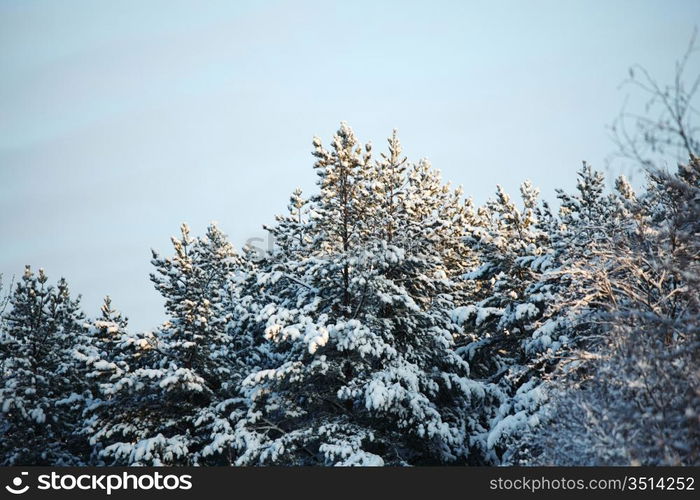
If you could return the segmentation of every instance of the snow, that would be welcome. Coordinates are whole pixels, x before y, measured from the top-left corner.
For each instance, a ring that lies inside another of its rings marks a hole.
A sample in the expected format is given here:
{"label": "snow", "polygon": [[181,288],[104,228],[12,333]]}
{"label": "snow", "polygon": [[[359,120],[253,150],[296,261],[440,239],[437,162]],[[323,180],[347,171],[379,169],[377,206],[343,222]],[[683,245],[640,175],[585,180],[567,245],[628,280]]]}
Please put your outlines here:
{"label": "snow", "polygon": [[539,313],[539,309],[533,304],[529,303],[523,304],[518,304],[515,309],[515,319],[520,321],[536,317]]}
{"label": "snow", "polygon": [[95,362],[91,365],[97,370],[102,371],[116,370],[117,368],[116,364],[103,360],[99,360]]}
{"label": "snow", "polygon": [[323,327],[319,327],[315,328],[310,325],[307,327],[306,334],[304,339],[308,346],[308,352],[313,355],[319,348],[325,346],[328,341],[329,337],[329,333],[327,329]]}
{"label": "snow", "polygon": [[96,318],[84,314],[62,279],[53,287],[27,267],[0,322],[2,464],[19,465],[39,460],[27,450],[40,450],[42,462],[58,465],[275,465],[390,466],[426,463],[504,465],[520,463],[688,463],[692,461],[693,387],[697,386],[697,350],[692,341],[697,326],[699,161],[683,169],[681,177],[652,176],[648,192],[635,194],[621,181],[618,194],[604,194],[604,178],[585,166],[574,194],[559,193],[561,211],[552,214],[529,181],[522,184],[520,204],[501,189],[480,208],[462,200],[462,193],[447,186],[427,161],[404,161],[396,134],[389,139],[389,152],[376,157],[344,123],[327,149],[314,139],[318,191],[305,199],[295,190],[286,212],[267,228],[277,247],[263,256],[238,255],[214,224],[199,238],[183,225],[167,258],[153,252],[151,281],[164,300],[167,317],[154,331],[129,332],[127,322],[106,299]]}

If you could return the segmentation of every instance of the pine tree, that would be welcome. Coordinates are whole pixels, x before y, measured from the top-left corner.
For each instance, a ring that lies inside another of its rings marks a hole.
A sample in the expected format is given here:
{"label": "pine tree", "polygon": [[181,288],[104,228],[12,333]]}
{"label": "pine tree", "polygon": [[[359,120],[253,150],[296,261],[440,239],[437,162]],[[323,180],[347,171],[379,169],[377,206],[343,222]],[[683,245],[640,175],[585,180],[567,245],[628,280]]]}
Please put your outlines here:
{"label": "pine tree", "polygon": [[0,388],[0,399],[2,403],[2,463],[6,465],[75,465],[81,462],[79,444],[75,442],[75,424],[78,420],[76,413],[81,410],[86,388],[72,362],[72,350],[83,341],[82,313],[79,308],[79,299],[72,299],[66,281],[61,278],[56,288],[47,284],[48,278],[41,268],[36,276],[28,265],[22,279],[18,282],[10,301],[10,309],[5,316],[6,336],[2,353],[2,384]]}
{"label": "pine tree", "polygon": [[283,253],[283,257],[278,259],[282,261],[292,261],[298,259],[309,246],[310,242],[309,227],[309,200],[304,198],[301,189],[297,187],[290,197],[288,207],[288,214],[276,216],[276,225],[263,226],[271,235],[275,244],[274,251]]}
{"label": "pine tree", "polygon": [[132,343],[136,340],[128,334],[128,319],[114,308],[110,297],[106,296],[100,309],[100,315],[85,324],[87,329],[86,342],[76,347],[73,356],[79,367],[78,371],[89,386],[89,397],[86,401],[76,434],[81,437],[88,449],[86,463],[103,465],[104,463],[100,456],[103,446],[100,440],[101,433],[109,429],[115,411],[114,406],[113,395],[110,390],[115,382],[120,380],[130,369],[135,368],[135,356]]}
{"label": "pine tree", "polygon": [[272,261],[260,270],[257,282],[270,302],[257,314],[259,333],[270,340],[272,367],[252,373],[245,382],[251,407],[236,427],[241,464],[323,464],[358,465],[444,463],[468,460],[478,464],[484,458],[472,452],[467,436],[471,432],[483,432],[484,418],[478,410],[492,399],[489,388],[469,378],[469,366],[452,351],[454,327],[445,311],[453,307],[449,292],[458,288],[450,279],[456,270],[441,258],[443,249],[456,255],[465,248],[454,223],[462,218],[467,206],[442,183],[426,161],[408,168],[401,158],[399,141],[395,135],[389,140],[390,154],[373,163],[370,146],[362,146],[348,126],[342,123],[329,152],[314,138],[320,194],[312,198],[312,218],[308,230],[313,242],[305,256],[285,267],[297,270],[294,279],[283,279],[274,269],[278,264]]}
{"label": "pine tree", "polygon": [[543,271],[549,267],[552,258],[547,227],[547,207],[538,205],[538,190],[527,180],[520,187],[523,208],[519,209],[499,185],[496,196],[479,209],[466,229],[466,240],[476,257],[476,266],[462,277],[473,283],[465,304],[452,311],[453,319],[465,329],[457,352],[472,364],[476,375],[497,384],[500,398],[500,406],[491,419],[488,432],[479,439],[496,464],[503,459],[509,444],[526,426],[528,419],[539,407],[538,380],[533,378],[536,361],[527,351],[527,345],[540,319],[548,297],[540,285]]}
{"label": "pine tree", "polygon": [[[570,355],[577,369],[564,371],[550,390],[552,401],[526,442],[530,464],[597,465],[689,465],[698,463],[698,455],[692,444],[698,441],[697,416],[699,380],[695,361],[698,357],[698,275],[698,223],[700,211],[700,162],[692,157],[688,165],[681,165],[676,175],[658,171],[651,172],[647,190],[637,196],[622,179],[615,184],[619,194],[617,206],[623,206],[626,223],[605,221],[598,226],[600,237],[575,260],[569,261],[566,271],[576,278],[575,297],[585,297],[568,306],[571,314],[579,314],[580,342]],[[615,230],[619,223],[623,230]]]}
{"label": "pine tree", "polygon": [[[207,444],[210,428],[200,423],[199,414],[228,390],[231,363],[227,327],[229,320],[230,276],[240,260],[216,225],[210,225],[204,238],[191,238],[188,226],[182,225],[182,238],[172,238],[175,257],[161,258],[154,250],[152,262],[156,269],[151,278],[159,292],[163,295],[169,318],[156,332],[124,339],[121,343],[131,351],[117,358],[103,360],[116,366],[116,371],[108,383],[101,384],[101,391],[106,407],[111,408],[111,416],[94,427],[96,431],[91,440],[100,449],[99,456],[108,464],[146,464],[157,465],[198,463],[200,450]],[[122,374],[119,362],[125,358],[125,369]]]}

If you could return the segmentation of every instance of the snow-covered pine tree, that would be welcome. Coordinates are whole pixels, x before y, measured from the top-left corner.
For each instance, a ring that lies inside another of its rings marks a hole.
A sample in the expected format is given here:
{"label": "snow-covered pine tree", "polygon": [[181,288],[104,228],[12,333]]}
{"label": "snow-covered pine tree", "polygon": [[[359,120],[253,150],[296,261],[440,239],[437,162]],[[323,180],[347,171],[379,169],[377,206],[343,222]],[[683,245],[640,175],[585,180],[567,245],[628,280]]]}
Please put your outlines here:
{"label": "snow-covered pine tree", "polygon": [[549,298],[540,326],[533,334],[527,346],[530,351],[544,351],[552,344],[573,346],[596,334],[595,325],[587,322],[585,312],[591,307],[595,307],[596,294],[591,295],[581,286],[580,267],[597,260],[595,249],[607,246],[613,234],[629,234],[634,224],[635,218],[628,208],[629,185],[620,179],[617,184],[622,191],[605,193],[605,178],[602,173],[594,170],[585,161],[578,173],[576,192],[572,195],[558,189],[557,195],[561,202],[557,228],[550,233],[553,252],[548,272],[543,277],[543,286],[547,290]]}
{"label": "snow-covered pine tree", "polygon": [[483,457],[471,454],[470,433],[483,431],[483,406],[490,407],[490,388],[470,379],[468,365],[453,353],[453,326],[446,311],[455,306],[450,301],[452,269],[442,260],[444,246],[455,245],[454,253],[463,249],[461,237],[441,240],[439,235],[453,232],[466,205],[442,183],[426,162],[396,174],[403,166],[397,137],[390,138],[390,152],[382,161],[371,162],[371,147],[361,145],[348,125],[342,124],[328,151],[314,138],[320,193],[312,199],[310,231],[313,243],[300,261],[287,265],[298,273],[291,279],[285,279],[268,264],[257,281],[270,301],[258,314],[259,332],[271,341],[271,359],[279,359],[275,366],[252,374],[247,380],[251,407],[235,428],[241,453],[238,464],[322,464],[356,465],[446,463],[458,461],[483,462]]}
{"label": "snow-covered pine tree", "polygon": [[[100,314],[94,319],[85,323],[88,342],[76,347],[73,354],[78,361],[88,367],[100,359],[113,359],[118,357],[119,350],[128,326],[128,319],[113,307],[111,296],[106,295],[100,308]],[[87,368],[90,372],[93,368]]]}
{"label": "snow-covered pine tree", "polygon": [[[366,214],[370,209],[367,204],[368,198],[368,183],[366,178],[371,157],[371,143],[367,144],[363,147],[347,124],[343,123],[333,138],[332,150],[326,150],[317,136],[313,139],[314,150],[313,155],[318,159],[314,165],[319,179],[320,194],[314,197],[315,218],[313,244],[319,246],[325,259],[323,264],[327,267],[326,278],[334,281],[319,289],[332,303],[336,313],[351,315],[354,303],[357,299],[351,291],[353,266],[351,260],[356,249],[366,237],[368,231]],[[339,289],[343,300],[335,301],[335,295]]]}
{"label": "snow-covered pine tree", "polygon": [[17,284],[10,300],[10,308],[4,319],[6,332],[2,350],[0,392],[2,441],[1,450],[3,465],[76,465],[81,463],[83,451],[80,440],[76,440],[76,426],[87,386],[79,376],[72,361],[72,349],[84,342],[82,319],[78,299],[72,298],[66,281],[62,278],[55,287],[47,284],[47,277],[42,268],[36,275],[27,265],[23,277]]}
{"label": "snow-covered pine tree", "polygon": [[375,198],[369,203],[376,213],[369,215],[376,220],[376,228],[377,236],[391,244],[396,236],[396,222],[400,208],[405,200],[407,183],[406,173],[407,159],[403,154],[397,131],[395,129],[388,141],[388,153],[380,152],[380,157],[374,164],[373,174],[370,179],[369,194]]}
{"label": "snow-covered pine tree", "polygon": [[276,218],[276,224],[269,226],[264,226],[264,230],[268,231],[274,242],[274,252],[282,252],[284,256],[276,259],[280,261],[296,261],[310,244],[310,238],[308,229],[309,219],[309,200],[304,198],[301,188],[296,188],[290,197],[288,205],[288,213],[284,215],[278,215]]}
{"label": "snow-covered pine tree", "polygon": [[121,374],[118,360],[102,360],[117,365],[117,369],[108,382],[100,385],[104,403],[99,409],[104,413],[109,408],[109,417],[94,425],[95,433],[90,440],[100,449],[99,456],[106,464],[151,465],[184,464],[198,463],[199,453],[210,440],[211,426],[201,420],[199,414],[230,391],[230,339],[227,331],[231,276],[240,259],[225,237],[215,225],[210,225],[204,238],[191,238],[188,226],[183,225],[181,238],[172,238],[175,256],[162,259],[154,250],[152,262],[156,269],[150,278],[164,298],[169,319],[154,333],[124,338],[122,343],[131,349],[131,353],[120,352],[120,360],[125,359],[126,370]]}
{"label": "snow-covered pine tree", "polygon": [[698,269],[700,202],[700,161],[692,157],[688,164],[680,165],[676,176],[660,171],[651,172],[646,192],[635,195],[623,180],[617,182],[620,202],[631,215],[624,231],[609,230],[586,250],[586,255],[571,263],[566,271],[576,277],[576,295],[585,299],[571,305],[572,312],[581,314],[588,332],[598,332],[598,336],[580,344],[569,360],[578,369],[565,371],[552,391],[554,396],[540,426],[527,439],[528,464],[588,465],[696,465],[699,459],[696,444],[700,438],[697,425],[699,384],[697,366],[699,338],[698,315],[700,308]]}
{"label": "snow-covered pine tree", "polygon": [[488,433],[478,437],[487,453],[491,453],[495,462],[502,460],[510,442],[523,428],[540,403],[537,381],[532,378],[537,365],[526,350],[526,344],[536,327],[548,297],[538,286],[543,272],[549,265],[551,258],[547,228],[547,206],[538,206],[538,190],[527,180],[520,187],[523,208],[519,209],[499,185],[496,196],[477,212],[474,221],[467,227],[465,240],[477,258],[475,267],[463,277],[472,283],[472,293],[464,305],[452,311],[453,319],[465,329],[457,352],[470,362],[476,375],[498,385],[501,398],[501,406],[490,422]]}
{"label": "snow-covered pine tree", "polygon": [[229,298],[229,279],[239,262],[239,258],[223,233],[213,224],[208,227],[205,237],[193,240],[189,235],[189,227],[182,225],[182,239],[172,239],[176,255],[172,258],[163,259],[154,253],[153,263],[157,272],[150,276],[156,288],[165,299],[165,307],[170,319],[163,325],[158,333],[159,342],[175,357],[178,366],[194,370],[206,380],[207,386],[213,389],[220,387],[227,374],[225,345],[229,342],[224,328],[228,320],[225,301]]}
{"label": "snow-covered pine tree", "polygon": [[122,313],[113,307],[111,296],[105,296],[102,306],[100,308],[100,316],[95,322],[96,331],[94,333],[101,341],[109,344],[119,337],[119,332],[127,328],[128,324],[128,318],[122,315]]}
{"label": "snow-covered pine tree", "polygon": [[[199,409],[194,419],[194,424],[199,430],[203,447],[196,453],[196,462],[201,465],[232,465],[237,457],[234,426],[242,418],[249,406],[242,383],[249,374],[268,366],[268,352],[265,340],[261,335],[257,335],[255,316],[267,302],[264,293],[260,293],[257,270],[269,258],[267,254],[262,255],[250,248],[244,248],[243,255],[235,257],[235,265],[230,269],[226,287],[227,297],[222,305],[227,321],[223,328],[227,340],[225,344],[225,356],[220,357],[226,368],[225,379],[209,405]],[[304,250],[298,246],[306,241],[303,233],[306,201],[302,198],[300,190],[296,190],[290,201],[290,217],[286,222],[290,223],[291,235],[285,248],[291,255]]]}
{"label": "snow-covered pine tree", "polygon": [[105,464],[99,455],[103,447],[99,439],[99,430],[109,429],[114,409],[110,401],[113,397],[111,393],[103,393],[103,388],[111,388],[113,383],[118,380],[131,369],[135,367],[132,358],[136,356],[131,344],[136,340],[128,334],[128,319],[115,309],[110,297],[106,296],[101,307],[99,316],[85,323],[87,334],[85,343],[74,348],[73,355],[79,367],[79,371],[88,385],[90,397],[86,401],[77,434],[83,439],[89,449],[87,463],[97,465]]}

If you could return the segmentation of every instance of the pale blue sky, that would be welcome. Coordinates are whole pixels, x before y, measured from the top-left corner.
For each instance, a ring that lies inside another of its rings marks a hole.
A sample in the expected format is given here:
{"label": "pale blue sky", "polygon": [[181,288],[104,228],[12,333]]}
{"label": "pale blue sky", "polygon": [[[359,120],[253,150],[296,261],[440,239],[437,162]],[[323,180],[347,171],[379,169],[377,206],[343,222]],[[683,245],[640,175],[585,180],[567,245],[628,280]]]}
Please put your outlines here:
{"label": "pale blue sky", "polygon": [[571,188],[582,159],[600,167],[612,147],[605,128],[619,110],[626,92],[617,89],[631,63],[642,63],[661,78],[668,78],[700,15],[699,1],[434,1],[408,2],[369,1],[261,2],[205,1],[0,1],[0,274],[20,276],[25,262],[46,269],[52,281],[63,275],[84,298],[86,313],[96,315],[102,296],[109,293],[138,329],[154,327],[163,319],[161,301],[148,280],[150,247],[169,252],[169,238],[184,220],[200,235],[210,220],[217,220],[236,245],[263,233],[259,227],[284,209],[289,193],[297,186],[311,191],[315,180],[310,153],[313,134],[328,140],[341,120],[347,120],[361,138],[383,147],[385,137],[396,127],[410,158],[428,157],[443,175],[482,203],[499,183],[515,195],[520,182],[529,177],[550,200],[556,187]]}

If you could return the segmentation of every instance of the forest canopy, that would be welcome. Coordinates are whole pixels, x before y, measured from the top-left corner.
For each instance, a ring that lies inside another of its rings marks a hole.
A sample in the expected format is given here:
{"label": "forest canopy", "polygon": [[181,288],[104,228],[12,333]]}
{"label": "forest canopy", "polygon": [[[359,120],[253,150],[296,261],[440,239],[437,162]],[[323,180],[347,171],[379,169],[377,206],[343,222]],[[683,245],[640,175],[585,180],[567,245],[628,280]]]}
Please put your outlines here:
{"label": "forest canopy", "polygon": [[[378,153],[343,122],[328,144],[316,137],[312,143],[317,186],[314,192],[292,191],[287,210],[266,228],[276,243],[270,252],[234,248],[216,224],[196,237],[184,223],[166,255],[153,251],[151,281],[164,300],[167,320],[152,331],[133,331],[108,296],[97,314],[86,314],[64,278],[53,285],[44,271],[27,266],[22,277],[5,289],[0,326],[0,463],[9,465],[700,465],[700,162],[696,132],[686,120],[694,111],[690,102],[698,85],[667,90],[641,82],[671,118],[645,123],[640,142],[625,127],[626,113],[617,124],[620,153],[645,167],[646,185],[637,190],[622,176],[608,189],[605,176],[584,162],[573,192],[558,191],[556,209],[540,198],[538,188],[524,180],[515,199],[501,188],[481,207],[445,181],[427,160],[411,161],[405,157],[396,131]],[[666,154],[659,144],[670,146],[681,156],[675,169],[662,169],[653,155]]]}

